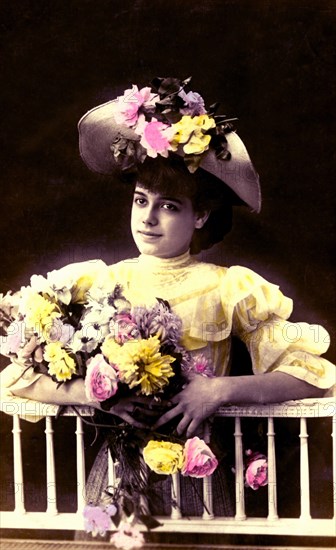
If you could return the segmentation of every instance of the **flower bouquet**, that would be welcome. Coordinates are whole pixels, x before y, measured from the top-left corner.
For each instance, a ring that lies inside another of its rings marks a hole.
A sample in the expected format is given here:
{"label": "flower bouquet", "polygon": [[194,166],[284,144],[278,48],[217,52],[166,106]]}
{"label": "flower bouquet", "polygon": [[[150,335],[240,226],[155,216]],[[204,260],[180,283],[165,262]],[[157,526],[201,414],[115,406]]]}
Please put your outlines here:
{"label": "flower bouquet", "polygon": [[150,423],[161,414],[167,400],[177,393],[194,373],[211,375],[206,361],[202,356],[192,359],[190,355],[180,344],[182,325],[180,318],[172,312],[167,302],[159,298],[151,307],[132,305],[125,296],[121,285],[115,283],[108,269],[95,275],[85,274],[78,278],[65,275],[62,270],[49,273],[46,277],[33,275],[30,286],[22,287],[20,291],[0,296],[1,353],[24,366],[51,377],[55,384],[55,392],[61,384],[67,384],[76,378],[83,378],[88,401],[107,412],[123,398],[131,397],[140,400],[142,406],[133,411],[133,418],[147,425],[140,429],[112,414],[104,415],[107,441],[113,460],[118,463],[116,486],[106,488],[99,502],[89,503],[84,509],[85,528],[95,534],[103,534],[114,525],[121,527],[115,539],[129,537],[139,541],[142,537],[134,535],[140,520],[150,529],[158,524],[142,504],[148,492],[147,466],[158,475],[165,475],[179,472],[190,477],[202,477],[212,474],[218,463],[210,448],[198,436],[183,442],[171,433],[154,433],[150,428]]}

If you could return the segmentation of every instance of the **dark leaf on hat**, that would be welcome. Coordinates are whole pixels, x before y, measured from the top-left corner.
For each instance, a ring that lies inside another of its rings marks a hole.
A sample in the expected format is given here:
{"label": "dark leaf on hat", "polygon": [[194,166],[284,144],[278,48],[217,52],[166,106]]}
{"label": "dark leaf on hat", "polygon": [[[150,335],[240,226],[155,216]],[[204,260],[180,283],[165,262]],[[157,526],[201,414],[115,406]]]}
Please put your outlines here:
{"label": "dark leaf on hat", "polygon": [[219,101],[214,103],[209,106],[208,114],[211,116],[214,116],[220,105]]}
{"label": "dark leaf on hat", "polygon": [[184,160],[188,169],[190,173],[194,173],[198,168],[201,162],[202,158],[202,156],[200,155],[186,155],[184,158]]}
{"label": "dark leaf on hat", "polygon": [[179,79],[171,77],[165,78],[155,77],[157,78],[154,78],[151,84],[157,90],[160,95],[168,95],[174,93],[178,93],[179,90],[180,92],[181,86],[181,82]]}

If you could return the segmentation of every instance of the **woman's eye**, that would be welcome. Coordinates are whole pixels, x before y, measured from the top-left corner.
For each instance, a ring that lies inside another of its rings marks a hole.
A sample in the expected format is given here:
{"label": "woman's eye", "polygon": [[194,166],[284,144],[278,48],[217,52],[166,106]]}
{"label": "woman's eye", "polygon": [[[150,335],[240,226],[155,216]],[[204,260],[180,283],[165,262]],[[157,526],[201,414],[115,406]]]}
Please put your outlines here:
{"label": "woman's eye", "polygon": [[143,205],[147,202],[146,201],[144,198],[137,197],[139,198],[134,198],[134,203],[142,206]]}
{"label": "woman's eye", "polygon": [[177,209],[176,205],[168,203],[164,203],[162,206],[162,208],[172,211],[178,211],[178,207]]}

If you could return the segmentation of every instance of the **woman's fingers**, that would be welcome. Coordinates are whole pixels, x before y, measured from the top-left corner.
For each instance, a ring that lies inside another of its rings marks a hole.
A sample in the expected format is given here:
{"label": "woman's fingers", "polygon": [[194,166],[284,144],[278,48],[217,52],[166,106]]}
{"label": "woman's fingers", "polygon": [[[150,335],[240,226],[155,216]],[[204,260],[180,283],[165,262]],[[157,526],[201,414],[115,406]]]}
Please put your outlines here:
{"label": "woman's fingers", "polygon": [[183,413],[183,411],[180,405],[178,404],[175,406],[170,410],[162,415],[159,419],[154,425],[153,428],[154,430],[163,425],[182,413]]}

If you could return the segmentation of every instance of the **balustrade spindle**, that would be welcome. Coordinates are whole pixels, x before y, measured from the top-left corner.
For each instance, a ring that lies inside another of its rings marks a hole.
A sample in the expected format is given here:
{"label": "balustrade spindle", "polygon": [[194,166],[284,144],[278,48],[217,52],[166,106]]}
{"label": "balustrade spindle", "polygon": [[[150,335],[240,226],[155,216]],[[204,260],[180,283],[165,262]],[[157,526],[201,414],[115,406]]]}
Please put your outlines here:
{"label": "balustrade spindle", "polygon": [[213,507],[212,488],[212,476],[206,476],[203,480],[203,496],[204,504],[203,519],[213,519],[214,517]]}
{"label": "balustrade spindle", "polygon": [[309,472],[308,440],[307,423],[306,418],[300,418],[300,432],[299,436],[300,440],[300,479],[301,501],[301,512],[300,519],[311,519],[310,508],[310,495]]}
{"label": "balustrade spindle", "polygon": [[82,511],[86,503],[85,498],[85,488],[86,484],[85,475],[85,463],[84,442],[84,438],[83,421],[78,415],[76,418],[76,453],[77,475],[77,511],[80,512]]}
{"label": "balustrade spindle", "polygon": [[182,517],[181,510],[181,506],[180,483],[180,473],[176,473],[171,475],[171,493],[172,499],[176,506],[172,507],[171,515],[171,519],[175,519],[173,520],[179,519]]}
{"label": "balustrade spindle", "polygon": [[26,512],[24,502],[24,492],[23,469],[22,452],[20,419],[18,415],[13,415],[13,427],[12,431],[13,435],[13,443],[14,465],[14,484],[15,512],[18,513],[22,513],[22,514]]}
{"label": "balustrade spindle", "polygon": [[53,434],[54,432],[52,422],[52,417],[48,416],[46,418],[46,427],[45,431],[46,437],[46,454],[47,476],[47,514],[58,514],[57,506],[56,485],[55,460],[53,438]]}
{"label": "balustrade spindle", "polygon": [[246,518],[245,510],[244,483],[244,477],[243,454],[243,447],[241,425],[241,421],[240,417],[235,417],[235,430],[234,434],[235,440],[235,473],[236,495],[236,509],[235,520],[245,520]]}
{"label": "balustrade spindle", "polygon": [[277,506],[277,496],[276,473],[275,441],[274,419],[270,417],[268,419],[268,430],[267,434],[268,440],[268,516],[267,520],[274,520],[278,519]]}

